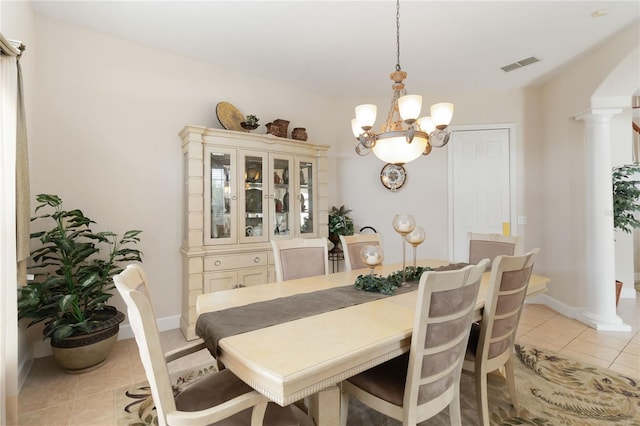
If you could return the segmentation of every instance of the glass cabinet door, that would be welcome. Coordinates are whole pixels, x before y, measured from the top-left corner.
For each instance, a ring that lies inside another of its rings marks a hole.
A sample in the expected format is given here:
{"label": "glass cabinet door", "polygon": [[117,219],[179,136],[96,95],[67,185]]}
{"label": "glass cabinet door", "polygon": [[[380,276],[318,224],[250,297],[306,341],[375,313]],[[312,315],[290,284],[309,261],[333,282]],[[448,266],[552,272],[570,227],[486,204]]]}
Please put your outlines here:
{"label": "glass cabinet door", "polygon": [[205,244],[226,244],[236,242],[236,233],[235,229],[236,223],[235,163],[235,151],[215,148],[205,150],[205,169],[208,175],[205,179],[205,205],[209,205],[209,211],[205,212],[204,235]]}
{"label": "glass cabinet door", "polygon": [[314,161],[311,159],[302,159],[297,160],[299,181],[299,200],[300,204],[299,217],[297,224],[301,236],[311,236],[315,234],[314,216],[316,212],[316,207],[314,203],[315,187],[315,178]]}
{"label": "glass cabinet door", "polygon": [[268,241],[268,222],[266,222],[268,207],[268,179],[267,170],[266,153],[245,151],[241,153],[241,162],[244,172],[244,191],[240,194],[241,206],[243,206],[244,214],[242,218],[244,221],[244,231],[240,236],[240,241],[249,242]]}
{"label": "glass cabinet door", "polygon": [[293,162],[291,156],[281,155],[275,155],[271,157],[272,182],[272,189],[270,197],[274,200],[270,208],[271,222],[271,239],[285,238],[289,238],[293,226],[292,221],[293,215],[289,213],[294,212],[293,196],[290,196],[294,187],[292,181],[291,171]]}

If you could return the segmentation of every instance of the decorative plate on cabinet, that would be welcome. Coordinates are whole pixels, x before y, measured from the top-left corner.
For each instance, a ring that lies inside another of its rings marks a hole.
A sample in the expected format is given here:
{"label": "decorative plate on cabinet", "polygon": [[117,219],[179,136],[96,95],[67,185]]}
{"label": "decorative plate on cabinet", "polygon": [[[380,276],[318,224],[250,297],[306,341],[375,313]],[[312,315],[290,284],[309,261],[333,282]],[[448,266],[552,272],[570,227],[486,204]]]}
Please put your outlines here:
{"label": "decorative plate on cabinet", "polygon": [[248,130],[243,129],[241,125],[245,118],[242,114],[236,107],[231,104],[227,102],[219,102],[216,107],[216,114],[219,121],[224,129],[238,131],[248,132]]}
{"label": "decorative plate on cabinet", "polygon": [[406,179],[406,172],[403,166],[397,164],[387,163],[382,169],[380,174],[380,178],[383,185],[388,189],[394,192],[401,188],[404,184]]}
{"label": "decorative plate on cabinet", "polygon": [[247,189],[245,195],[246,193],[246,213],[258,213],[262,212],[262,191],[258,189]]}

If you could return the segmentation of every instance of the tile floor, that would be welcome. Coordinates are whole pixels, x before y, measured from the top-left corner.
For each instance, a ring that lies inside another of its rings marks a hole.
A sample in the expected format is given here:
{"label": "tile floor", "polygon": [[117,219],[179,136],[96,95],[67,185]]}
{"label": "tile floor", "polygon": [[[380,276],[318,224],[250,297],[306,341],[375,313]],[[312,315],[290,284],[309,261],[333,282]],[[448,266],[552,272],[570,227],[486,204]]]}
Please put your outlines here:
{"label": "tile floor", "polygon": [[[69,375],[62,372],[50,357],[36,359],[27,379],[19,395],[19,424],[32,426],[85,425],[117,425],[113,393],[114,389],[142,381],[145,377],[134,339],[118,341],[106,364],[92,372],[80,375]],[[598,332],[575,320],[567,318],[542,305],[527,305],[522,316],[518,334],[518,341],[563,353],[587,363],[606,368],[640,379],[640,299],[622,299],[617,314],[633,327],[631,332]],[[178,329],[162,333],[165,351],[184,345],[185,341]],[[170,366],[172,371],[181,371],[192,365],[199,365],[211,358],[206,351],[202,351],[187,361]]]}

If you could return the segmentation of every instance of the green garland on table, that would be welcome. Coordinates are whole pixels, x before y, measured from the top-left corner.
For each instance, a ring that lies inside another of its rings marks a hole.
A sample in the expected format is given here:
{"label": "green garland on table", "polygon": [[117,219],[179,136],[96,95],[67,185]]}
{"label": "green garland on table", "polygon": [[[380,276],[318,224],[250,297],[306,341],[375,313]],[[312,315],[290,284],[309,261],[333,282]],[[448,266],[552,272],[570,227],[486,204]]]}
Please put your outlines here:
{"label": "green garland on table", "polygon": [[[360,275],[357,277],[354,285],[356,289],[372,292],[378,292],[382,294],[390,295],[394,294],[395,290],[402,284],[403,278],[402,270],[400,270],[390,274],[386,277],[374,274]],[[412,267],[410,266],[405,268],[406,280],[409,281],[418,281],[420,278],[423,272],[434,270],[429,267]]]}

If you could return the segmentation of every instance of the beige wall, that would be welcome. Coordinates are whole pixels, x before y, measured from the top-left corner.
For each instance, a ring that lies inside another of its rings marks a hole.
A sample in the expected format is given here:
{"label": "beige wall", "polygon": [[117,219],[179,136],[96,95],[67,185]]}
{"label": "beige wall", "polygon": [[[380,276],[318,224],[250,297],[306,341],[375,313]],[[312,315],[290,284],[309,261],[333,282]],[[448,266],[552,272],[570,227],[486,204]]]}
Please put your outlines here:
{"label": "beige wall", "polygon": [[[574,116],[591,107],[591,97],[607,76],[639,43],[637,22],[635,27],[630,27],[581,58],[544,86],[542,107],[544,128],[542,141],[544,153],[542,180],[546,193],[544,207],[542,231],[545,237],[546,271],[554,283],[550,288],[550,296],[572,307],[584,307],[586,303],[585,260],[584,233],[586,225],[584,211],[585,204],[583,123],[573,120]],[[628,91],[629,107],[631,95],[637,88]],[[619,120],[614,120],[613,125],[621,125]]]}
{"label": "beige wall", "polygon": [[37,86],[36,130],[31,138],[31,162],[33,170],[32,194],[47,192],[60,194],[67,205],[80,207],[102,227],[119,232],[129,229],[143,229],[141,249],[144,253],[144,265],[154,289],[154,306],[159,317],[176,316],[180,311],[180,270],[182,162],[179,132],[187,123],[221,128],[215,113],[216,102],[229,101],[245,114],[256,114],[263,123],[279,118],[289,119],[292,127],[306,127],[311,141],[332,142],[327,130],[333,122],[329,100],[320,96],[161,51],[39,17],[37,21],[39,50],[39,72]]}

